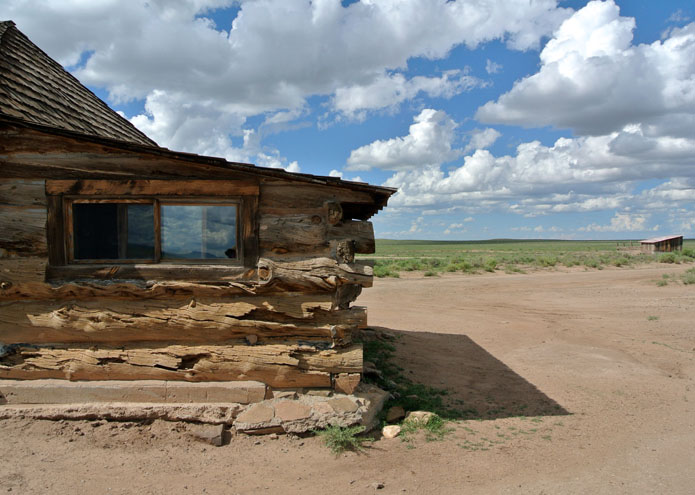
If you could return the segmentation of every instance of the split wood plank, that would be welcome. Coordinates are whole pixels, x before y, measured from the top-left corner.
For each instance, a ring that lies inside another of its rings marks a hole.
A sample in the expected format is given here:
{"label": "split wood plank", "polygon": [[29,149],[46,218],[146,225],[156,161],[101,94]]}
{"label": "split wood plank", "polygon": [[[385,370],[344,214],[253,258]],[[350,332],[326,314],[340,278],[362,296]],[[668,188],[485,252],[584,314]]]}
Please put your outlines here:
{"label": "split wood plank", "polygon": [[362,346],[358,345],[337,349],[321,350],[306,346],[271,345],[253,346],[189,346],[173,345],[160,348],[128,347],[116,349],[72,346],[59,348],[21,346],[14,349],[0,360],[0,378],[20,379],[65,378],[72,380],[98,380],[107,379],[130,380],[152,379],[167,380],[198,381],[257,380],[276,388],[305,387],[331,387],[331,373],[362,373]]}

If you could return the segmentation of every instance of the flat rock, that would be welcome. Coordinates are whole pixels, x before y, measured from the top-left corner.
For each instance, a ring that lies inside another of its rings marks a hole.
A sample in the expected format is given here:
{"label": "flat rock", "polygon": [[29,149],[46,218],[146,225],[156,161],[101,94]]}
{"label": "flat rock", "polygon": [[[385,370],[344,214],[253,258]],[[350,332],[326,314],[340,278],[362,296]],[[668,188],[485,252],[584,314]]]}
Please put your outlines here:
{"label": "flat rock", "polygon": [[349,395],[354,393],[355,390],[359,384],[362,376],[358,373],[341,373],[336,376],[334,381],[334,385],[336,392],[345,394]]}
{"label": "flat rock", "polygon": [[271,421],[275,416],[275,411],[273,407],[263,403],[255,404],[249,407],[237,417],[236,422],[240,423],[257,424],[265,423]]}
{"label": "flat rock", "polygon": [[225,432],[224,425],[194,425],[188,432],[188,434],[196,439],[214,446],[222,446],[224,442]]}
{"label": "flat rock", "polygon": [[401,426],[397,425],[387,425],[389,426],[385,426],[382,430],[382,434],[384,438],[391,439],[396,437],[401,431]]}
{"label": "flat rock", "polygon": [[356,402],[347,397],[340,397],[338,398],[334,398],[326,402],[337,412],[353,412],[357,411],[358,407]]}
{"label": "flat rock", "polygon": [[4,397],[4,403],[11,404],[73,404],[115,402],[126,403],[229,403],[246,404],[259,402],[265,399],[266,392],[265,383],[254,381],[199,382],[152,380],[131,380],[72,381],[57,379],[23,380],[2,380],[0,382],[0,396]]}
{"label": "flat rock", "polygon": [[232,424],[234,419],[244,406],[237,404],[164,404],[138,403],[86,403],[81,404],[23,405],[4,405],[0,407],[0,419],[23,418],[58,420],[66,419],[75,420],[88,420],[101,419],[113,421],[130,421],[153,420],[178,421],[217,424]]}
{"label": "flat rock", "polygon": [[286,400],[275,404],[275,416],[277,417],[282,421],[293,421],[305,419],[310,417],[312,413],[312,408],[299,402]]}

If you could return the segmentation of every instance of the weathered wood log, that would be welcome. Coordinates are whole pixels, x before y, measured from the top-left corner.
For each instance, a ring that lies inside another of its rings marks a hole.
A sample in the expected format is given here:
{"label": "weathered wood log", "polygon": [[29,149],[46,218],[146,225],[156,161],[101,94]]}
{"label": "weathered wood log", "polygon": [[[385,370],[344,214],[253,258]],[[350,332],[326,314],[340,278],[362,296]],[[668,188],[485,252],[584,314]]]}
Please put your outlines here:
{"label": "weathered wood log", "polygon": [[139,146],[126,143],[111,143],[97,138],[79,137],[37,130],[3,123],[0,128],[0,175],[10,178],[99,179],[167,178],[228,179],[255,178],[253,174],[237,168],[226,167],[227,163],[222,159],[200,157]]}
{"label": "weathered wood log", "polygon": [[[127,267],[116,265],[100,267],[75,265],[63,267],[46,267],[47,277],[58,278],[53,283],[25,282],[0,275],[0,282],[5,281],[6,285],[0,285],[0,301],[31,300],[150,299],[163,299],[197,297],[227,297],[245,295],[267,295],[291,292],[311,293],[325,291],[333,292],[342,284],[356,284],[366,287],[372,286],[373,270],[369,265],[360,263],[340,263],[328,257],[294,262],[284,262],[261,259],[257,270],[240,269],[236,281],[223,282],[227,277],[233,278],[222,269],[218,268],[217,283],[206,283],[170,281],[152,282],[151,278],[166,278],[146,276],[176,271],[176,266],[185,273],[188,267],[178,265],[172,266],[160,266],[161,270],[149,271],[154,265],[132,265]],[[216,267],[198,267],[207,272],[209,278],[214,279]],[[87,277],[96,278],[100,275],[103,280],[89,281]],[[257,279],[249,279],[253,275],[257,275]],[[137,281],[141,277],[147,277],[141,281]],[[111,275],[119,278],[110,279]]]}
{"label": "weathered wood log", "polygon": [[[6,289],[10,289],[13,285],[25,283],[43,283],[45,276],[45,271],[47,259],[43,257],[22,257],[20,258],[0,258],[0,294],[2,294]],[[0,295],[0,301],[2,296]]]}
{"label": "weathered wood log", "polygon": [[330,387],[332,373],[362,373],[362,347],[358,345],[338,349],[320,350],[314,347],[294,345],[220,346],[209,345],[199,346],[172,345],[167,347],[153,348],[130,346],[122,348],[98,348],[82,346],[58,347],[43,347],[19,346],[8,348],[0,359],[0,378],[22,379],[65,378],[72,380],[101,380],[105,379],[134,380],[149,379],[195,381],[257,380],[276,388],[305,387]]}
{"label": "weathered wood log", "polygon": [[375,241],[373,227],[372,223],[368,221],[363,221],[345,220],[345,221],[329,227],[327,234],[329,240],[334,241],[344,240],[353,242],[354,248],[354,253],[371,254],[375,252]]}
{"label": "weathered wood log", "polygon": [[46,231],[46,209],[38,207],[23,207],[0,205],[0,257],[21,256],[47,256]]}
{"label": "weathered wood log", "polygon": [[89,342],[102,343],[155,342],[217,343],[243,339],[252,334],[258,342],[279,341],[317,341],[340,345],[351,341],[353,331],[366,325],[366,312],[363,308],[332,310],[333,302],[330,297],[322,301],[312,301],[307,297],[304,302],[279,299],[265,300],[259,298],[223,303],[212,300],[192,300],[176,304],[158,300],[51,302],[16,302],[0,304],[0,344]]}
{"label": "weathered wood log", "polygon": [[293,209],[312,209],[323,210],[325,202],[334,202],[340,204],[345,202],[370,204],[374,202],[374,198],[366,192],[352,190],[324,185],[319,185],[264,181],[261,185],[261,201],[260,210],[261,214],[281,215]]}
{"label": "weathered wood log", "polygon": [[225,196],[230,197],[252,195],[258,195],[259,191],[258,181],[227,179],[229,180],[193,180],[179,181],[147,179],[143,180],[46,180],[46,194],[51,195],[67,194],[74,195],[97,195],[102,194],[124,196],[143,195],[166,196]]}
{"label": "weathered wood log", "polygon": [[289,253],[295,256],[300,253],[315,252],[328,252],[328,241],[326,236],[327,224],[324,215],[315,214],[313,215],[286,215],[282,216],[270,215],[265,215],[260,218],[259,227],[259,245],[262,257],[271,253],[280,255]]}
{"label": "weathered wood log", "polygon": [[258,277],[261,285],[271,286],[276,284],[299,291],[304,290],[317,289],[332,290],[343,284],[357,284],[363,287],[372,287],[373,273],[372,267],[362,263],[342,264],[330,258],[316,258],[307,260],[292,262],[279,262],[267,259],[260,259],[258,265]]}
{"label": "weathered wood log", "polygon": [[0,179],[0,205],[4,205],[24,207],[29,207],[46,206],[46,201],[44,187],[45,180],[4,179]]}
{"label": "weathered wood log", "polygon": [[355,301],[362,291],[362,286],[357,284],[345,284],[340,286],[339,286],[335,294],[334,303],[334,308],[338,308],[344,310],[349,308],[351,303]]}

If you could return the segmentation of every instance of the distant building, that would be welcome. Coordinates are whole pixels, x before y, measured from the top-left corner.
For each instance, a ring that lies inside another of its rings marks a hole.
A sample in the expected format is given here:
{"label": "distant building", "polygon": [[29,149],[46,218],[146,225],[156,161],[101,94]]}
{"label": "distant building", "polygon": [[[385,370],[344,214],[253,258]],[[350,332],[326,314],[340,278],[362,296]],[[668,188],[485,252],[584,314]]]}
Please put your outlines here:
{"label": "distant building", "polygon": [[649,253],[660,252],[664,252],[681,251],[683,244],[683,235],[677,235],[675,236],[666,236],[653,238],[641,241],[641,251]]}

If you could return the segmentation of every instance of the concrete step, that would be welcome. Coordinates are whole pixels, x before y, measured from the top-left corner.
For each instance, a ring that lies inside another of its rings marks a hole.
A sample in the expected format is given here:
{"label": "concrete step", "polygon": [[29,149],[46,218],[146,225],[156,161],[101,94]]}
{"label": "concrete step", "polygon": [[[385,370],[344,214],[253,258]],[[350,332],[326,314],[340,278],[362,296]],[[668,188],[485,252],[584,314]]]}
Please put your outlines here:
{"label": "concrete step", "polygon": [[255,381],[193,382],[149,380],[127,381],[120,380],[108,381],[71,381],[55,379],[27,380],[12,380],[0,379],[0,404],[64,404],[101,402],[140,403],[224,403],[250,404],[263,401],[266,396],[266,387],[264,383]]}

